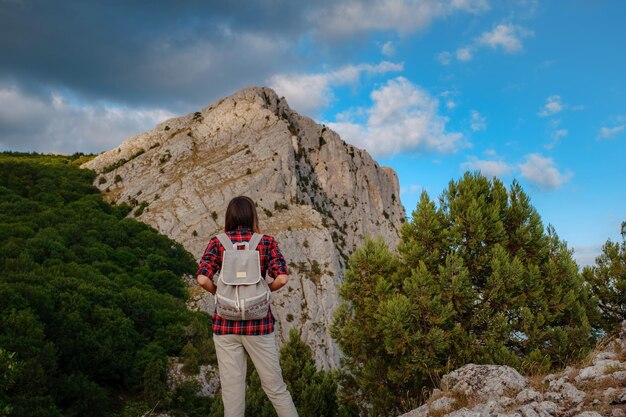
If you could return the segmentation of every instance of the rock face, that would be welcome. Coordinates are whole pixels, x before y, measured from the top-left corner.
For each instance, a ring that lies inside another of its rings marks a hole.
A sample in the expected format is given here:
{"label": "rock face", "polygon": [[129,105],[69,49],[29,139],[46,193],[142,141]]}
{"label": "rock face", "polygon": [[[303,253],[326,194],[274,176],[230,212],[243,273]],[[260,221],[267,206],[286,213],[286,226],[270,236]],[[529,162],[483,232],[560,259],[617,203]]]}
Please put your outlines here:
{"label": "rock face", "polygon": [[579,367],[567,367],[561,372],[540,378],[526,379],[513,369],[507,366],[485,365],[467,365],[444,376],[441,389],[436,389],[427,403],[401,417],[471,417],[626,417],[626,321],[622,323],[622,331],[619,337],[599,345]]}
{"label": "rock face", "polygon": [[[368,236],[381,236],[393,249],[399,240],[398,226],[405,220],[405,212],[400,202],[397,176],[393,170],[379,166],[367,153],[344,142],[335,132],[291,111],[285,100],[266,88],[247,88],[219,101],[200,111],[164,122],[151,131],[129,138],[117,148],[102,154],[83,166],[99,173],[94,183],[112,203],[129,203],[136,208],[131,214],[182,244],[199,259],[209,238],[223,229],[225,209],[230,199],[239,195],[247,195],[257,202],[261,230],[277,238],[290,267],[289,285],[273,296],[273,310],[279,322],[277,334],[280,342],[285,340],[291,326],[300,329],[302,338],[312,347],[317,364],[324,368],[338,366],[339,354],[328,332],[334,310],[338,303],[337,286],[342,280],[348,255]],[[204,292],[192,289],[193,299],[190,306],[212,312],[212,299]]]}
{"label": "rock face", "polygon": [[450,391],[459,393],[468,396],[473,396],[480,399],[487,399],[491,397],[504,395],[505,392],[512,391],[518,392],[527,387],[529,382],[514,369],[507,366],[469,364],[442,377],[442,385],[447,387]]}

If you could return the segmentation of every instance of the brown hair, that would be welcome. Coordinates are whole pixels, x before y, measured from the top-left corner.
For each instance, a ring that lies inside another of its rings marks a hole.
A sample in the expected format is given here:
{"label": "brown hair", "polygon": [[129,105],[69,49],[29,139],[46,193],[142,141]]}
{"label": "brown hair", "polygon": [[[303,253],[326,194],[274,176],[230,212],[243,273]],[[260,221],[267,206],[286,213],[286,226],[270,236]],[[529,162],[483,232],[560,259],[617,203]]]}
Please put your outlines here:
{"label": "brown hair", "polygon": [[260,233],[258,222],[258,215],[253,200],[245,196],[239,196],[232,199],[229,203],[226,211],[225,220],[225,225],[224,230],[229,231],[236,230],[238,226],[246,227],[252,229],[253,232]]}

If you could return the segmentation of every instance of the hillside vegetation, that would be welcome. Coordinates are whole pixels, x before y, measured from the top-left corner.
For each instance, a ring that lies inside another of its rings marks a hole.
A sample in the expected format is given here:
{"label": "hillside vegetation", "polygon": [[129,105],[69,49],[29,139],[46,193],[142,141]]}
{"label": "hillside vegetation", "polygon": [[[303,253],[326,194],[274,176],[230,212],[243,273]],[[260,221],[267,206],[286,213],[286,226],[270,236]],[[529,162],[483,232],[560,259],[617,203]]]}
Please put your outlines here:
{"label": "hillside vegetation", "polygon": [[393,252],[380,240],[369,240],[351,256],[340,294],[342,299],[332,330],[344,354],[346,377],[343,386],[344,395],[360,408],[362,415],[392,415],[407,411],[424,400],[443,374],[468,363],[509,365],[525,373],[536,374],[562,368],[585,356],[601,333],[610,331],[624,318],[626,283],[624,245],[606,243],[599,267],[586,269],[581,275],[570,250],[551,226],[546,227],[519,184],[514,181],[508,190],[499,179],[468,173],[457,181],[452,181],[436,203],[424,192],[411,218],[403,227],[397,254]]}
{"label": "hillside vegetation", "polygon": [[178,354],[186,344],[191,343],[210,360],[211,343],[193,337],[198,333],[209,334],[210,320],[206,314],[188,311],[185,306],[186,292],[181,276],[195,272],[196,262],[181,246],[142,223],[126,218],[128,207],[113,207],[103,201],[97,188],[93,187],[94,173],[78,168],[79,157],[2,154],[0,158],[0,364],[0,416],[103,416],[122,409],[126,398],[130,396],[148,401],[161,397],[165,387],[166,356]]}

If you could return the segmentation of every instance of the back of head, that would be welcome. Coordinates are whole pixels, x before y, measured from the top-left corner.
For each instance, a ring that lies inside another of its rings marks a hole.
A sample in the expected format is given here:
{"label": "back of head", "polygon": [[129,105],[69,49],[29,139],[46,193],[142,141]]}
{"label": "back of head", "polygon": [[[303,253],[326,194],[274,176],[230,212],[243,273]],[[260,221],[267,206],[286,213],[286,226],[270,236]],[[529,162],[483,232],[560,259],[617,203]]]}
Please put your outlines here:
{"label": "back of head", "polygon": [[245,196],[239,196],[232,199],[229,203],[226,211],[225,220],[225,224],[224,231],[232,231],[240,227],[248,228],[257,233],[261,233],[258,226],[258,217],[253,200]]}

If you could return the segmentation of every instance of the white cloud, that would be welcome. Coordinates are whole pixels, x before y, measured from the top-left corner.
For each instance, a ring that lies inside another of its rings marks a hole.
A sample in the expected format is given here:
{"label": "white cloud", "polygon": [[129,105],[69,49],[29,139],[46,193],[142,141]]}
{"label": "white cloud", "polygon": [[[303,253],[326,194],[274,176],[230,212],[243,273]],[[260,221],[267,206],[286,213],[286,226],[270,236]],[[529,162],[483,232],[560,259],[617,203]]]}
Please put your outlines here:
{"label": "white cloud", "polygon": [[568,136],[569,133],[567,129],[555,129],[551,134],[552,141],[543,147],[549,150],[552,149],[559,143],[560,139],[564,138],[564,137]]}
{"label": "white cloud", "polygon": [[465,47],[457,49],[456,53],[456,57],[458,61],[464,62],[468,61],[472,59],[472,52],[471,48],[467,47]]}
{"label": "white cloud", "polygon": [[523,49],[522,39],[527,37],[532,36],[533,32],[519,26],[511,24],[498,24],[492,31],[483,33],[477,40],[477,44],[487,46],[496,49],[500,47],[507,53],[513,53],[518,52]]}
{"label": "white cloud", "polygon": [[403,70],[403,64],[384,61],[376,65],[364,64],[346,66],[331,72],[315,74],[281,74],[273,76],[268,82],[269,86],[275,90],[278,94],[286,97],[291,107],[306,115],[330,104],[334,96],[331,87],[356,83],[362,74],[382,74],[390,72]]}
{"label": "white cloud", "polygon": [[513,168],[512,166],[503,161],[497,160],[482,160],[472,156],[469,160],[461,164],[461,168],[465,171],[469,170],[472,171],[480,171],[484,175],[490,177],[501,177],[510,174]]}
{"label": "white cloud", "polygon": [[618,125],[620,126],[608,127],[602,127],[599,132],[599,138],[604,139],[608,139],[614,137],[625,129],[626,125]]}
{"label": "white cloud", "polygon": [[409,0],[374,0],[370,1],[354,0],[335,1],[332,7],[325,7],[313,12],[311,19],[311,23],[320,37],[338,38],[355,36],[362,33],[374,30],[381,31],[392,30],[402,35],[412,33],[428,27],[433,20],[445,17],[458,12],[479,13],[489,9],[489,5],[486,0],[419,1]]}
{"label": "white cloud", "polygon": [[451,6],[455,9],[464,10],[473,13],[479,13],[490,9],[489,5],[487,0],[452,0]]}
{"label": "white cloud", "polygon": [[557,189],[570,180],[573,175],[572,171],[561,172],[556,168],[554,160],[551,158],[544,157],[539,154],[533,153],[527,155],[525,162],[519,165],[522,177],[523,177],[534,183],[539,185],[544,189]]}
{"label": "white cloud", "polygon": [[439,106],[438,100],[429,95],[426,91],[402,77],[387,81],[386,85],[370,93],[374,105],[365,111],[367,118],[365,124],[359,124],[344,117],[342,122],[326,123],[335,130],[347,141],[366,150],[376,156],[396,154],[403,151],[419,149],[428,151],[445,152],[453,152],[466,145],[462,139],[462,134],[446,131],[447,118],[438,114]]}
{"label": "white cloud", "polygon": [[443,65],[448,65],[450,64],[452,59],[452,55],[451,53],[447,51],[442,51],[444,52],[441,52],[436,55],[436,59]]}
{"label": "white cloud", "polygon": [[564,109],[565,105],[561,101],[561,97],[558,95],[552,95],[547,98],[546,103],[539,113],[540,116],[543,117],[551,116],[560,112]]}
{"label": "white cloud", "polygon": [[[483,33],[470,44],[457,49],[454,56],[458,62],[466,62],[472,60],[475,52],[481,48],[488,47],[495,49],[501,48],[507,53],[516,53],[523,49],[522,39],[533,35],[533,32],[520,26],[509,24],[499,24],[491,31]],[[443,51],[436,56],[438,61],[443,65],[449,65],[453,59],[453,54],[447,51]]]}
{"label": "white cloud", "polygon": [[152,128],[157,124],[175,115],[163,109],[147,109],[97,104],[84,105],[71,102],[63,95],[54,92],[47,99],[28,95],[14,87],[0,88],[0,148],[14,150],[63,153],[86,152],[99,152],[113,148],[130,136]]}
{"label": "white cloud", "polygon": [[568,131],[567,129],[559,129],[555,131],[554,131],[551,136],[555,139],[560,139],[567,136],[569,132]]}
{"label": "white cloud", "polygon": [[478,111],[472,109],[471,114],[471,124],[470,126],[472,131],[476,132],[486,130],[487,127],[486,122],[486,118],[479,113]]}
{"label": "white cloud", "polygon": [[400,187],[400,192],[401,196],[411,195],[422,194],[420,193],[426,189],[421,185],[419,184],[408,184],[410,185]]}
{"label": "white cloud", "polygon": [[441,97],[445,100],[445,104],[447,109],[452,110],[458,106],[458,103],[452,98],[459,95],[458,93],[446,90],[442,92],[438,95]]}
{"label": "white cloud", "polygon": [[579,266],[579,267],[590,266],[594,266],[596,258],[602,254],[602,245],[598,244],[599,245],[583,246],[577,246],[573,247],[573,257]]}
{"label": "white cloud", "polygon": [[394,56],[396,52],[395,46],[394,46],[392,41],[388,41],[382,45],[381,51],[385,56],[390,57]]}

